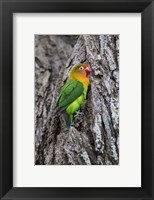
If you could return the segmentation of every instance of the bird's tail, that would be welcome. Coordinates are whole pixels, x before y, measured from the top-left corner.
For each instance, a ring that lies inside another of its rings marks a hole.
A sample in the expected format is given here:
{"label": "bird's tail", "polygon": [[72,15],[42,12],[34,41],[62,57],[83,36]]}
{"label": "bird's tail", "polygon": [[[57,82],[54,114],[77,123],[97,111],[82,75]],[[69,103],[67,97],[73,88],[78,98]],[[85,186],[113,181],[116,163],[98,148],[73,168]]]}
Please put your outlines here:
{"label": "bird's tail", "polygon": [[73,114],[69,114],[66,112],[66,108],[61,108],[57,107],[56,112],[59,117],[61,114],[62,114],[66,123],[67,128],[70,128],[72,124],[73,120]]}
{"label": "bird's tail", "polygon": [[71,114],[69,115],[65,112],[67,111],[63,111],[62,113],[64,117],[66,124],[67,128],[70,128],[72,124],[73,119],[73,115]]}

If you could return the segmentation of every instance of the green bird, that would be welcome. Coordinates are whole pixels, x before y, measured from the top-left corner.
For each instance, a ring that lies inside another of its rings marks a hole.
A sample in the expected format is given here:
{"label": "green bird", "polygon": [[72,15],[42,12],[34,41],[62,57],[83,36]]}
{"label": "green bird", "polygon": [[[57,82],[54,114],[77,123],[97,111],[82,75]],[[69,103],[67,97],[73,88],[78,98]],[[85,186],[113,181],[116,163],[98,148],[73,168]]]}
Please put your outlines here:
{"label": "green bird", "polygon": [[90,70],[87,64],[83,64],[79,63],[80,64],[75,65],[71,70],[68,78],[66,82],[61,89],[60,95],[58,101],[57,100],[58,109],[59,113],[62,113],[66,122],[67,127],[70,128],[72,124],[73,120],[74,113],[79,110],[81,106],[84,102],[86,99],[87,92],[89,83],[89,79],[88,77],[90,73]]}

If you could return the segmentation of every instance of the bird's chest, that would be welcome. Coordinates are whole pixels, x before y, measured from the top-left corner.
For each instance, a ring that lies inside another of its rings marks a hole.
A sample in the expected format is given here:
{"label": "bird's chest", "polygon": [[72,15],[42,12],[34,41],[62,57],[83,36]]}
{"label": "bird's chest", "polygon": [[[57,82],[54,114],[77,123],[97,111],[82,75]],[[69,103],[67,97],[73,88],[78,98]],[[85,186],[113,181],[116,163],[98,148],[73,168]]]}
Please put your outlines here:
{"label": "bird's chest", "polygon": [[84,95],[82,95],[79,97],[73,102],[68,106],[66,110],[68,114],[72,114],[80,108],[84,101],[85,100]]}
{"label": "bird's chest", "polygon": [[84,101],[85,100],[84,95],[81,95],[81,96],[76,99],[78,100],[76,100],[78,104],[82,105],[82,104]]}

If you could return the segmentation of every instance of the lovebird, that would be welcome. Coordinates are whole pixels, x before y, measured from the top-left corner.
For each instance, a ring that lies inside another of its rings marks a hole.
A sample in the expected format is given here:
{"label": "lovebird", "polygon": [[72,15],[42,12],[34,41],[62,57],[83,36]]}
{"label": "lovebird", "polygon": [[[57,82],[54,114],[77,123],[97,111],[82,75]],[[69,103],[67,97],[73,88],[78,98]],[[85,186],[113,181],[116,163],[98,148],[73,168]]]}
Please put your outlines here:
{"label": "lovebird", "polygon": [[89,76],[91,71],[90,70],[87,64],[83,63],[84,64],[80,63],[76,65],[71,69],[71,70],[68,78],[66,82],[62,87],[61,89],[59,98],[57,102],[58,109],[59,113],[62,113],[64,117],[67,127],[70,128],[73,122],[73,117],[75,112],[79,110],[81,106],[84,102],[86,99],[89,83]]}

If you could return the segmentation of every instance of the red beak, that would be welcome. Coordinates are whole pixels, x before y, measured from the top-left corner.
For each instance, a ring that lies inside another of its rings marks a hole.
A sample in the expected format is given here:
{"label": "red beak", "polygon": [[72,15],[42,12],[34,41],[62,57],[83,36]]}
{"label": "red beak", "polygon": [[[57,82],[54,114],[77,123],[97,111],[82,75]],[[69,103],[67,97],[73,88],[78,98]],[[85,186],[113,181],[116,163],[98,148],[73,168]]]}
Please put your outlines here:
{"label": "red beak", "polygon": [[85,69],[87,75],[89,75],[91,71],[87,66]]}

